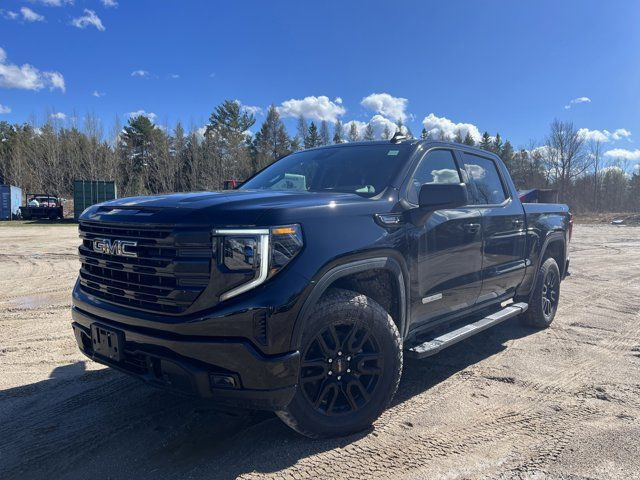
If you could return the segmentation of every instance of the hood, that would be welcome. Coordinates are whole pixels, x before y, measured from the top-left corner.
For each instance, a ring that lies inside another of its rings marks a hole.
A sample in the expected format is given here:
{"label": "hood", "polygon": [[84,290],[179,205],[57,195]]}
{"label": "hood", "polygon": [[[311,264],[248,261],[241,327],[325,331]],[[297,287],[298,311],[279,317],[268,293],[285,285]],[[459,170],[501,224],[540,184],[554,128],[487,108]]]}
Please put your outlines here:
{"label": "hood", "polygon": [[183,193],[122,198],[95,205],[84,211],[79,219],[116,223],[172,224],[215,225],[223,226],[268,225],[275,221],[282,223],[296,223],[304,215],[331,215],[338,211],[345,213],[345,209],[362,209],[378,201],[355,194],[343,193],[248,190],[229,190],[231,191]]}

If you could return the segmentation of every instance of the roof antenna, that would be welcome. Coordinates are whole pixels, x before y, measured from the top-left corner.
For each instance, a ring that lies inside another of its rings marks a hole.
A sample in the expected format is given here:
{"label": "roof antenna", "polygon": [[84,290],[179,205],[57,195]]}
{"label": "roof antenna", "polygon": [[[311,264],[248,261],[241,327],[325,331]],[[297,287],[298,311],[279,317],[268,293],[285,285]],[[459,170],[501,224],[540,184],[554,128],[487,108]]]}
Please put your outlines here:
{"label": "roof antenna", "polygon": [[390,141],[395,144],[399,143],[404,140],[408,139],[408,136],[402,133],[400,129],[397,129]]}

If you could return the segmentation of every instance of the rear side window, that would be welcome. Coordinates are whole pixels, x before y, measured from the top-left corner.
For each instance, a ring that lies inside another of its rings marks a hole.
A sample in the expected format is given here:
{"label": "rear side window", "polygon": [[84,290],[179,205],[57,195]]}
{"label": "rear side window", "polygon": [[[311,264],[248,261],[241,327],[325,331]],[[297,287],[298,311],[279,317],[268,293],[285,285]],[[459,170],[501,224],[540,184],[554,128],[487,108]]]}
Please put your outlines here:
{"label": "rear side window", "polygon": [[471,188],[474,198],[476,204],[499,204],[506,200],[506,196],[503,184],[494,161],[490,159],[471,154],[463,153],[464,166]]}
{"label": "rear side window", "polygon": [[457,184],[462,182],[454,159],[453,154],[450,150],[432,150],[421,161],[416,170],[412,178],[407,196],[410,202],[417,204],[420,187],[425,184]]}

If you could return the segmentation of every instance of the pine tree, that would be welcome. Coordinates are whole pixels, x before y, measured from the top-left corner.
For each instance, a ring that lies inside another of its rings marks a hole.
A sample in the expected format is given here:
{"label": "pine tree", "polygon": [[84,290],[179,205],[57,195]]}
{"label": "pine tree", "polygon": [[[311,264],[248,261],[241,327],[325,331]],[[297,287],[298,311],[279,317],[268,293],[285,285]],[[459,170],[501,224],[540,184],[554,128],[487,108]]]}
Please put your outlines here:
{"label": "pine tree", "polygon": [[460,144],[464,143],[463,142],[463,138],[460,129],[458,129],[454,138],[454,142]]}
{"label": "pine tree", "polygon": [[367,141],[374,141],[375,139],[375,133],[373,127],[370,123],[368,123],[365,129],[364,136],[364,140]]}
{"label": "pine tree", "polygon": [[514,159],[514,150],[510,142],[507,140],[501,150],[500,156],[503,161],[509,170],[513,167]]}
{"label": "pine tree", "polygon": [[225,100],[221,105],[217,106],[211,115],[205,133],[207,140],[207,146],[217,171],[213,174],[220,176],[221,180],[246,178],[252,170],[252,164],[246,131],[256,122],[253,115],[241,109],[241,105],[237,101],[231,100]]}
{"label": "pine tree", "polygon": [[290,139],[290,146],[291,152],[296,152],[302,149],[303,147],[297,135]]}
{"label": "pine tree", "polygon": [[382,137],[383,140],[387,140],[391,138],[391,133],[390,129],[388,125],[385,125],[383,132]]}
{"label": "pine tree", "polygon": [[490,151],[491,151],[492,145],[491,139],[489,133],[485,131],[482,136],[482,138],[479,144],[479,147],[485,150]]}
{"label": "pine tree", "polygon": [[463,142],[465,145],[474,146],[475,146],[475,142],[469,131],[467,131],[467,133],[465,137]]}
{"label": "pine tree", "polygon": [[421,139],[423,140],[427,140],[429,138],[429,134],[424,126],[421,132]]}
{"label": "pine tree", "polygon": [[330,143],[330,134],[328,125],[327,121],[323,120],[322,120],[320,128],[320,133],[321,145],[329,145]]}
{"label": "pine tree", "polygon": [[303,115],[299,115],[297,122],[297,134],[296,136],[299,144],[303,146],[306,142],[306,139],[308,131],[308,126],[306,121]]}
{"label": "pine tree", "polygon": [[321,146],[321,139],[316,126],[314,122],[311,122],[308,130],[305,142],[305,148],[312,148],[316,147]]}
{"label": "pine tree", "polygon": [[349,129],[348,136],[350,142],[357,142],[359,139],[358,129],[356,124],[355,122],[351,122]]}
{"label": "pine tree", "polygon": [[[150,119],[143,115],[128,119],[128,125],[124,127],[121,137],[121,142],[128,166],[126,170],[127,174],[125,178],[125,191],[131,194],[143,194],[148,192],[147,177],[147,168],[151,160],[151,148],[154,126]],[[43,135],[47,130],[43,129]]]}
{"label": "pine tree", "polygon": [[501,137],[499,133],[497,133],[496,136],[491,144],[490,149],[492,152],[499,156],[503,155],[502,154],[503,145]]}
{"label": "pine tree", "polygon": [[265,120],[256,136],[255,143],[256,155],[255,170],[259,170],[265,167],[290,153],[290,142],[283,123],[280,118],[277,110],[273,105],[270,106]]}
{"label": "pine tree", "polygon": [[343,143],[343,129],[341,121],[337,119],[334,126],[334,133],[333,142],[334,144],[338,144]]}

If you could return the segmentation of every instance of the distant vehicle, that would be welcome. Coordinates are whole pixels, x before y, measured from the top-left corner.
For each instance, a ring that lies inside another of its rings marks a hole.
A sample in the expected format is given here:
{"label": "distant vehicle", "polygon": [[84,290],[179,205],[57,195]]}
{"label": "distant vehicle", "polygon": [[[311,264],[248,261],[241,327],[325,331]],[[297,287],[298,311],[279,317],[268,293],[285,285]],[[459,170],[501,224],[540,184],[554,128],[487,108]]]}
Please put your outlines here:
{"label": "distant vehicle", "polygon": [[226,190],[230,190],[235,189],[239,186],[239,181],[235,179],[228,179],[230,180],[225,180],[223,183],[223,189]]}
{"label": "distant vehicle", "polygon": [[63,201],[61,198],[47,194],[31,193],[26,193],[26,205],[19,208],[23,219],[28,220],[37,218],[40,219],[64,219],[63,208]]}
{"label": "distant vehicle", "polygon": [[404,355],[421,359],[517,315],[536,328],[548,328],[557,312],[561,282],[568,273],[572,218],[566,204],[522,203],[504,163],[493,153],[459,144],[404,139],[397,135],[390,141],[340,144],[297,152],[273,163],[234,190],[127,198],[88,207],[79,219],[81,271],[73,292],[72,324],[78,346],[90,358],[160,386],[240,406],[275,410],[283,421],[297,431],[312,438],[345,435],[368,428],[389,405],[400,381]]}

